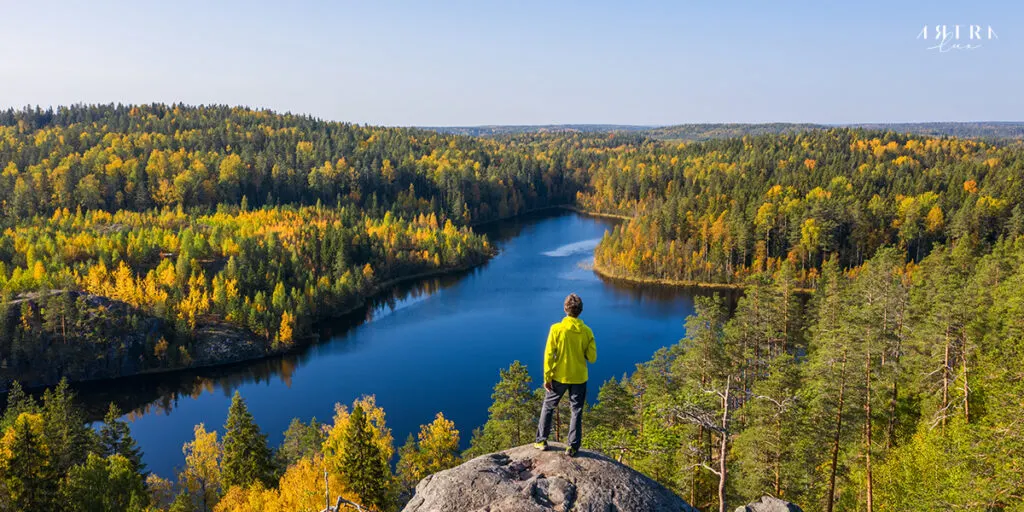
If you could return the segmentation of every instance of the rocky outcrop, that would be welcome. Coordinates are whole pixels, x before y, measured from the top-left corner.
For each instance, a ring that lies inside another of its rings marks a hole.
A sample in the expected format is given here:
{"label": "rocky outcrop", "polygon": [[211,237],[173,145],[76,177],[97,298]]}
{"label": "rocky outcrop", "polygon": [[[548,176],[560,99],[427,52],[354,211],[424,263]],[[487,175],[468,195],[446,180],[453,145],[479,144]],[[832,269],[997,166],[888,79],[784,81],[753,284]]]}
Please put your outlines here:
{"label": "rocky outcrop", "polygon": [[796,505],[780,499],[769,496],[763,496],[759,502],[755,502],[744,506],[738,507],[734,512],[803,512],[801,508]]}
{"label": "rocky outcrop", "polygon": [[407,512],[460,511],[516,512],[547,511],[667,511],[697,512],[694,508],[666,488],[643,475],[598,453],[583,451],[571,458],[564,453],[564,448],[553,444],[543,453],[528,445],[478,457],[451,469],[429,476],[419,483],[413,497],[403,510]]}
{"label": "rocky outcrop", "polygon": [[260,358],[273,352],[267,342],[246,330],[212,318],[203,318],[189,339],[158,349],[161,340],[175,340],[174,326],[165,320],[121,301],[77,291],[50,290],[23,294],[12,300],[0,303],[0,393],[4,393],[15,380],[27,388],[51,385],[66,377],[71,382],[97,380],[189,368],[212,366]]}

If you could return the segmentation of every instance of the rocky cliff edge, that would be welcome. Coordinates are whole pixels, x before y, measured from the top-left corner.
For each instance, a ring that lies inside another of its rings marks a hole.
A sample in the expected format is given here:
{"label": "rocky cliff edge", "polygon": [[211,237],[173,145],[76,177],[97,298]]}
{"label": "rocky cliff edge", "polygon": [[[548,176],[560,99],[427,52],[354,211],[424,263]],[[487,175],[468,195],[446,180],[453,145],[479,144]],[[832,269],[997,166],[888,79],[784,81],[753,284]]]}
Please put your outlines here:
{"label": "rocky cliff edge", "polygon": [[658,483],[620,463],[594,452],[583,451],[571,458],[564,453],[564,446],[552,443],[545,452],[528,445],[477,457],[458,466],[427,477],[417,485],[415,495],[403,510],[407,512],[470,512],[596,511],[607,512],[655,511],[696,512],[689,504]]}

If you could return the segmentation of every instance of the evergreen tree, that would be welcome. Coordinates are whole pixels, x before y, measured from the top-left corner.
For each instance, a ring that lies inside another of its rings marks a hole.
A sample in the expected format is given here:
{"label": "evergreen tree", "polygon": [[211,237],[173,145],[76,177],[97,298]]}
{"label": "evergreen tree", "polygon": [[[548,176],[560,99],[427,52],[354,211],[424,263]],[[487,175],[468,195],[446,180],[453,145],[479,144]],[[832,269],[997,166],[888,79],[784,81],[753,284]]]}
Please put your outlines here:
{"label": "evergreen tree", "polygon": [[87,454],[97,446],[96,433],[87,426],[81,409],[74,403],[74,395],[66,379],[62,379],[57,387],[45,391],[43,397],[42,415],[43,421],[43,433],[54,464],[54,470],[61,475],[66,474],[72,466],[85,462]]}
{"label": "evergreen tree", "polygon": [[750,397],[736,414],[743,428],[734,441],[734,456],[736,460],[736,487],[743,501],[756,501],[761,495],[784,496],[795,496],[807,483],[807,476],[803,467],[803,462],[798,456],[801,437],[805,435],[805,418],[799,394],[802,385],[800,368],[790,355],[781,355],[773,360],[766,377],[755,384]]}
{"label": "evergreen tree", "polygon": [[353,409],[346,432],[345,444],[346,448],[341,461],[342,476],[347,488],[359,496],[362,505],[378,511],[387,510],[390,505],[390,469],[373,438],[366,416],[361,406],[357,404]]}
{"label": "evergreen tree", "polygon": [[275,452],[275,462],[277,469],[281,472],[300,459],[321,453],[323,444],[326,438],[323,427],[314,416],[308,424],[304,424],[297,418],[293,418],[288,428],[284,433],[284,439]]}
{"label": "evergreen tree", "polygon": [[711,299],[699,297],[695,300],[696,313],[687,319],[687,337],[681,342],[682,354],[672,365],[672,373],[676,381],[682,383],[671,405],[670,412],[674,417],[697,427],[698,443],[703,444],[703,432],[708,432],[708,445],[700,450],[701,455],[695,464],[715,476],[718,480],[716,496],[717,507],[720,512],[725,512],[727,505],[727,486],[729,482],[728,457],[731,439],[735,432],[732,421],[738,401],[737,392],[742,392],[743,372],[748,369],[741,346],[725,344],[726,311],[719,295],[715,294]]}
{"label": "evergreen tree", "polygon": [[604,383],[599,390],[597,403],[586,418],[589,424],[588,433],[583,443],[589,448],[594,448],[605,453],[621,462],[633,448],[637,428],[634,400],[628,389],[629,381],[624,375],[621,383],[613,377]]}
{"label": "evergreen tree", "polygon": [[807,406],[811,424],[810,439],[804,447],[809,468],[820,469],[807,496],[810,503],[828,512],[833,512],[838,497],[848,484],[845,480],[849,470],[846,450],[857,437],[858,426],[862,425],[863,415],[857,413],[861,403],[862,388],[857,385],[857,348],[848,323],[845,319],[850,309],[847,278],[840,271],[836,257],[826,262],[814,299],[815,321],[810,330],[814,342],[807,361],[805,392],[809,399]]}
{"label": "evergreen tree", "polygon": [[267,445],[266,435],[261,432],[239,391],[236,390],[229,408],[223,440],[222,479],[225,490],[235,485],[248,486],[257,481],[268,484],[272,473],[271,453]]}
{"label": "evergreen tree", "polygon": [[396,467],[397,476],[403,493],[410,494],[421,478],[419,469],[423,466],[421,460],[422,456],[419,450],[414,437],[410,432],[405,442],[398,450],[398,461]]}
{"label": "evergreen tree", "polygon": [[142,461],[142,452],[130,432],[130,428],[126,422],[120,419],[122,413],[112,401],[104,418],[104,422],[99,431],[100,450],[103,457],[109,457],[116,454],[125,457],[133,466],[137,472],[144,473],[145,465]]}
{"label": "evergreen tree", "polygon": [[9,426],[13,425],[16,419],[23,413],[38,413],[38,406],[34,398],[26,393],[18,381],[14,381],[11,386],[7,394],[7,404],[4,410],[4,414],[0,419],[0,431],[6,430]]}
{"label": "evergreen tree", "polygon": [[194,505],[189,493],[185,492],[181,492],[176,495],[169,508],[169,512],[196,512],[197,509]]}
{"label": "evergreen tree", "polygon": [[500,381],[494,386],[488,420],[482,430],[474,432],[467,455],[477,455],[505,449],[531,441],[536,430],[537,416],[539,412],[539,403],[530,388],[532,380],[525,365],[515,360],[509,368],[500,370]]}

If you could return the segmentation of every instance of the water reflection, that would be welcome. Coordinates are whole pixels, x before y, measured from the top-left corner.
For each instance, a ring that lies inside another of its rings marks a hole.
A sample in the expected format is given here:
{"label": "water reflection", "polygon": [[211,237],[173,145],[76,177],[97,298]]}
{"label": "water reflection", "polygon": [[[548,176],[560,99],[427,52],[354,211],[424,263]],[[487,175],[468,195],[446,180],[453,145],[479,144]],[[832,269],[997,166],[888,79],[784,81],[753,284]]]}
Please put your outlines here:
{"label": "water reflection", "polygon": [[473,269],[437,277],[403,283],[374,297],[363,306],[329,321],[323,322],[318,333],[318,342],[298,349],[288,354],[221,366],[183,370],[150,375],[133,376],[97,382],[78,383],[73,386],[85,411],[88,421],[101,421],[111,402],[127,413],[126,418],[133,420],[151,414],[169,414],[183,398],[196,398],[204,394],[219,391],[228,398],[234,390],[247,384],[279,381],[290,389],[292,376],[296,370],[318,355],[326,342],[331,342],[331,352],[342,352],[355,349],[360,339],[344,335],[360,325],[380,319],[423,300],[443,289],[453,286],[466,277],[481,272],[485,265]]}
{"label": "water reflection", "polygon": [[742,295],[742,290],[730,288],[717,289],[706,287],[685,287],[655,284],[639,284],[610,278],[602,276],[597,276],[613,294],[642,303],[655,305],[659,304],[670,305],[682,294],[692,297],[711,297],[717,294],[731,313],[735,308],[737,302]]}

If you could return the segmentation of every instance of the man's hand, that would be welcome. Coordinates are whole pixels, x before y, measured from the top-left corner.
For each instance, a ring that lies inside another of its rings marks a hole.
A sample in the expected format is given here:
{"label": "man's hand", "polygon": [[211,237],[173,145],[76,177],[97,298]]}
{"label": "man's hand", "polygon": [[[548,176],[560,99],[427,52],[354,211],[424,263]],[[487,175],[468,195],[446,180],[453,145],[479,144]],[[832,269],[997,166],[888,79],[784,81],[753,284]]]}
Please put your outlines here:
{"label": "man's hand", "polygon": [[552,392],[554,391],[552,382],[550,381],[548,381],[544,383],[544,389],[550,392]]}

